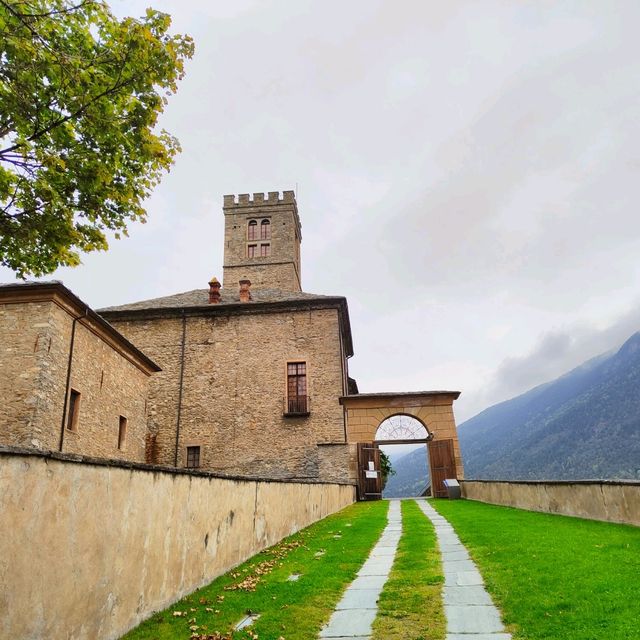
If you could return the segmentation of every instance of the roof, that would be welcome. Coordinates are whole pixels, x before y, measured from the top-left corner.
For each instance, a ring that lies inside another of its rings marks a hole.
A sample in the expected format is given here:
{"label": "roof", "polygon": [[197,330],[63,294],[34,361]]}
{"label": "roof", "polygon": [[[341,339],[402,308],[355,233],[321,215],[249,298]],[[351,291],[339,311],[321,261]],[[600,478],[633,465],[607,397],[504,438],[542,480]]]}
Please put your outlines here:
{"label": "roof", "polygon": [[[103,308],[98,310],[99,313],[126,311],[153,310],[183,308],[220,306],[236,304],[240,304],[239,289],[228,290],[223,287],[220,291],[221,301],[212,306],[209,302],[209,289],[198,289],[167,296],[121,305]],[[331,296],[298,292],[293,292],[274,289],[251,289],[252,300],[248,303],[240,303],[252,305],[263,303],[305,301],[319,301],[334,300],[336,296]]]}
{"label": "roof", "polygon": [[239,289],[229,289],[221,288],[220,293],[220,303],[209,303],[209,289],[198,289],[167,296],[116,306],[99,309],[98,313],[111,320],[190,315],[228,315],[274,313],[291,310],[322,309],[334,308],[338,310],[341,328],[347,355],[353,356],[353,348],[347,300],[342,296],[334,296],[270,289],[251,289],[252,299],[248,302],[240,302]]}
{"label": "roof", "polygon": [[339,399],[340,405],[353,400],[364,399],[374,399],[417,398],[428,396],[454,396],[454,400],[460,396],[461,392],[459,391],[445,390],[433,390],[431,391],[392,392],[366,393],[361,393],[354,395],[343,396]]}
{"label": "roof", "polygon": [[57,303],[84,325],[90,328],[113,346],[117,348],[121,354],[131,361],[144,368],[148,373],[161,371],[160,367],[128,340],[101,316],[78,297],[60,281],[56,280],[49,281],[30,281],[14,283],[0,283],[0,303],[51,301]]}

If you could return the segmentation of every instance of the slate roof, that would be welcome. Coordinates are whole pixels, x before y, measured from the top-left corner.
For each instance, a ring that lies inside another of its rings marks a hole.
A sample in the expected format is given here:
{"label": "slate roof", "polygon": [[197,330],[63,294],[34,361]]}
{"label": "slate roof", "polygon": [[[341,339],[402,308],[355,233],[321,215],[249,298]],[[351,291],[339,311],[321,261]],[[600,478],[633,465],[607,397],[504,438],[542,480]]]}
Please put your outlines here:
{"label": "slate roof", "polygon": [[[104,312],[154,310],[214,306],[209,303],[209,289],[197,289],[194,290],[163,297],[146,300],[128,304],[108,307],[97,310],[100,314]],[[252,305],[263,303],[310,301],[334,301],[340,297],[298,292],[293,292],[274,289],[251,289],[252,300],[248,303],[241,303]],[[219,307],[232,304],[240,304],[239,289],[228,290],[220,289],[221,299],[215,306]]]}
{"label": "slate roof", "polygon": [[182,315],[216,315],[278,312],[287,309],[333,308],[338,309],[341,329],[345,342],[345,351],[348,356],[353,356],[353,346],[347,301],[345,297],[286,291],[275,289],[251,289],[252,300],[248,302],[240,302],[239,289],[220,289],[221,301],[214,304],[209,303],[209,289],[198,289],[163,297],[99,309],[96,311],[108,320],[143,318]]}

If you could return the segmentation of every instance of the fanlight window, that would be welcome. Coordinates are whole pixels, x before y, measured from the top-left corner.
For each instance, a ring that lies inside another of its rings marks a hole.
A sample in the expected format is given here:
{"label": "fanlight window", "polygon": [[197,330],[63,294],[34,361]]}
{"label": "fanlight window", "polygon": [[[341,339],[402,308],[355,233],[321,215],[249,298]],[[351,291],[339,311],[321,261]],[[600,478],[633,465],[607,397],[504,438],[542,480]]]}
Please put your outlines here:
{"label": "fanlight window", "polygon": [[248,240],[256,240],[257,238],[257,221],[255,220],[251,220],[248,224]]}
{"label": "fanlight window", "polygon": [[383,421],[378,428],[375,438],[377,440],[414,440],[426,439],[429,435],[427,430],[419,420],[410,416],[404,415],[395,415]]}
{"label": "fanlight window", "polygon": [[270,228],[270,222],[268,219],[264,219],[261,223],[261,234],[260,238],[261,240],[265,240],[270,239],[271,235]]}

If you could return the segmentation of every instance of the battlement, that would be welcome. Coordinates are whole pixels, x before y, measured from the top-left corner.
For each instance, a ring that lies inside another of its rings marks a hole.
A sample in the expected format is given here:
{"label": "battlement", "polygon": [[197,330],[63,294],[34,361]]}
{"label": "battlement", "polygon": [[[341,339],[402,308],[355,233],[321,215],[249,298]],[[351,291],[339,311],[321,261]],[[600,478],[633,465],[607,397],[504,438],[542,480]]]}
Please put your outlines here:
{"label": "battlement", "polygon": [[282,191],[282,198],[279,191],[265,193],[260,193],[232,195],[223,195],[223,208],[225,209],[264,205],[275,205],[287,203],[296,205],[295,192],[290,190],[288,191]]}

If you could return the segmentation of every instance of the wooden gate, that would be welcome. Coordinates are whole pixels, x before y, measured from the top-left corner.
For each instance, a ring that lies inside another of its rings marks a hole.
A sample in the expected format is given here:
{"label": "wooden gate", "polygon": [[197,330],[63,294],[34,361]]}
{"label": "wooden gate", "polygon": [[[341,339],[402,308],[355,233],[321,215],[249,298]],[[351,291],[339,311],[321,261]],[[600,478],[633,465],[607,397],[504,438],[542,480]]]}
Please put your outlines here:
{"label": "wooden gate", "polygon": [[382,496],[382,485],[380,459],[380,451],[377,444],[371,443],[358,443],[357,447],[358,451],[358,467],[359,471],[358,484],[358,500],[379,500]]}
{"label": "wooden gate", "polygon": [[429,461],[431,479],[432,495],[435,497],[442,497],[446,498],[448,495],[443,483],[444,479],[457,479],[452,439],[444,439],[442,440],[433,440],[428,443]]}

